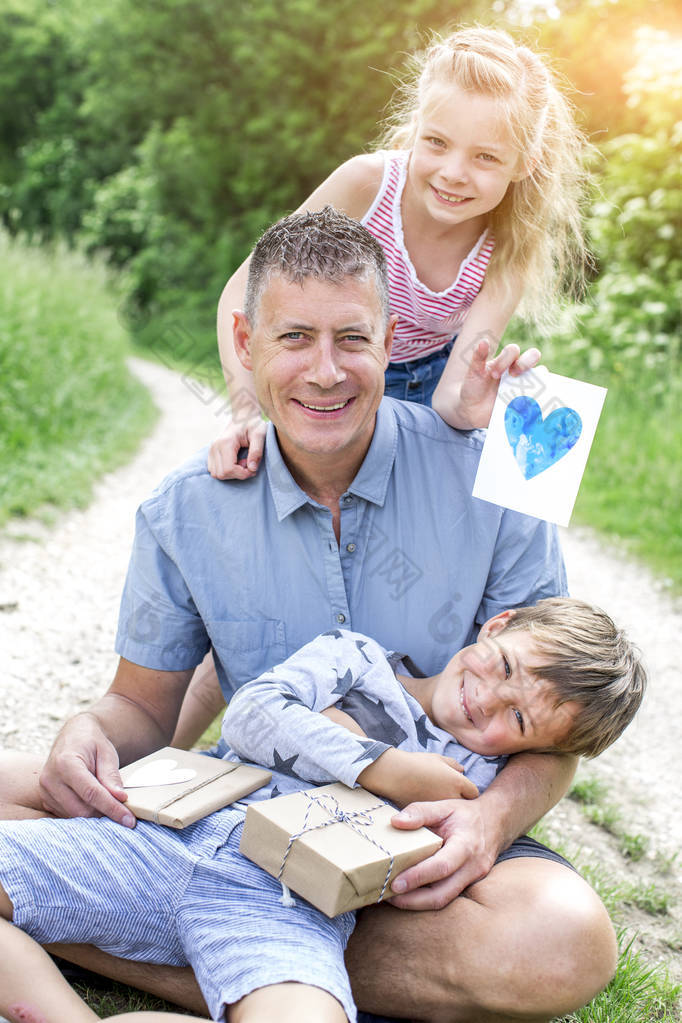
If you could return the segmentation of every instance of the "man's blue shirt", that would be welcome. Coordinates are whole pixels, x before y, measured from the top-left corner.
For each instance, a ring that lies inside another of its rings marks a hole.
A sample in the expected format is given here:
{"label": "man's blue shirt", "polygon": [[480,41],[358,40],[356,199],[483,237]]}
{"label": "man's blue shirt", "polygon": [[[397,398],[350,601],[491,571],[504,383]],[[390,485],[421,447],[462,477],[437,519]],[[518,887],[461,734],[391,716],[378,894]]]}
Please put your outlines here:
{"label": "man's blue shirt", "polygon": [[565,571],[555,528],[544,522],[471,497],[484,435],[453,431],[429,408],[384,398],[378,411],[374,436],[362,466],[341,501],[341,537],[337,545],[329,509],[316,503],[296,484],[282,458],[273,426],[269,425],[264,462],[256,477],[246,481],[216,481],[207,471],[205,450],[170,475],[138,510],[135,541],[122,599],[116,651],[139,666],[170,671],[193,668],[213,646],[218,674],[225,696],[281,661],[319,634],[339,626],[367,634],[387,648],[405,652],[428,675],[438,672],[456,651],[473,640],[479,626],[498,611],[566,593]]}

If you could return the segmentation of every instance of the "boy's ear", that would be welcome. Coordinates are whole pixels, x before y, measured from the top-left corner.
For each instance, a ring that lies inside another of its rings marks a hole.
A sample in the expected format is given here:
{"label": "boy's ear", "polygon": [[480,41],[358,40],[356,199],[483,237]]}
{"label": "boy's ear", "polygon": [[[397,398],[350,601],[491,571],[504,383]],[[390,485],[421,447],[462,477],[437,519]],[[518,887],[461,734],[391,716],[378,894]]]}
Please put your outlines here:
{"label": "boy's ear", "polygon": [[251,370],[253,369],[251,354],[251,328],[244,312],[235,309],[232,314],[233,320],[233,341],[235,350],[240,362],[246,369]]}
{"label": "boy's ear", "polygon": [[479,637],[487,638],[491,638],[503,631],[507,626],[516,613],[514,609],[509,609],[499,613],[486,621],[480,630]]}

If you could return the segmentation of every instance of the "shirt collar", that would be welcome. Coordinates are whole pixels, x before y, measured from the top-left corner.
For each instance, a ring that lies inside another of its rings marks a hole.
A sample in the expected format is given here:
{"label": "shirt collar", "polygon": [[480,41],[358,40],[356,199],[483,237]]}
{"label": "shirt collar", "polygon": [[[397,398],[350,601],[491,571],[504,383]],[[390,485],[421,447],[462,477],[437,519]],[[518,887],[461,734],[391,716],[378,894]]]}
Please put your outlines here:
{"label": "shirt collar", "polygon": [[[374,433],[366,456],[348,491],[358,497],[381,506],[384,502],[397,447],[397,423],[390,401],[382,400],[377,413]],[[296,483],[288,469],[281,454],[273,424],[269,422],[265,445],[265,463],[268,480],[278,520],[281,521],[311,499]]]}

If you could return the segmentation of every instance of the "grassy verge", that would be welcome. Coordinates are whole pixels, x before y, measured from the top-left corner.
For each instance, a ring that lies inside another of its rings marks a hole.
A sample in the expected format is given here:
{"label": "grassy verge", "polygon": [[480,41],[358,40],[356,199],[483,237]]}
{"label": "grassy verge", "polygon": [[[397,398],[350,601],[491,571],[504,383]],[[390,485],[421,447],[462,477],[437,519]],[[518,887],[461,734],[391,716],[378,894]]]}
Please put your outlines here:
{"label": "grassy verge", "polygon": [[117,316],[117,304],[103,269],[60,247],[50,251],[34,248],[0,235],[0,422],[0,525],[10,517],[34,514],[50,507],[85,506],[91,495],[93,482],[101,473],[125,462],[154,421],[156,412],[145,388],[129,375],[124,359],[129,350],[128,336]]}
{"label": "grassy verge", "polygon": [[647,379],[643,376],[642,387],[611,385],[575,509],[575,521],[590,525],[609,537],[617,537],[630,552],[638,556],[656,572],[669,581],[678,592],[682,590],[682,535],[679,528],[679,497],[682,486],[682,422],[678,413],[682,387],[673,378],[666,393],[656,395],[647,389]]}

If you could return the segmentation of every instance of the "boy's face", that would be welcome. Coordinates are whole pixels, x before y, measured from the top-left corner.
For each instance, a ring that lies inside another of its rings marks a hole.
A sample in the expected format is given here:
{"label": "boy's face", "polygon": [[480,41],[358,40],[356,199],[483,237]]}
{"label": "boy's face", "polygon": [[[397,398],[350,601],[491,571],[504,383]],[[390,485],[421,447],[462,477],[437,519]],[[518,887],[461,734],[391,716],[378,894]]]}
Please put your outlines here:
{"label": "boy's face", "polygon": [[578,702],[566,702],[556,709],[554,693],[550,683],[536,677],[528,670],[547,662],[547,656],[538,653],[532,634],[524,629],[510,630],[505,628],[510,616],[507,611],[486,622],[476,643],[463,649],[454,656],[439,676],[432,694],[431,716],[435,724],[447,731],[466,748],[487,756],[544,750],[561,745],[568,735],[579,709]]}

